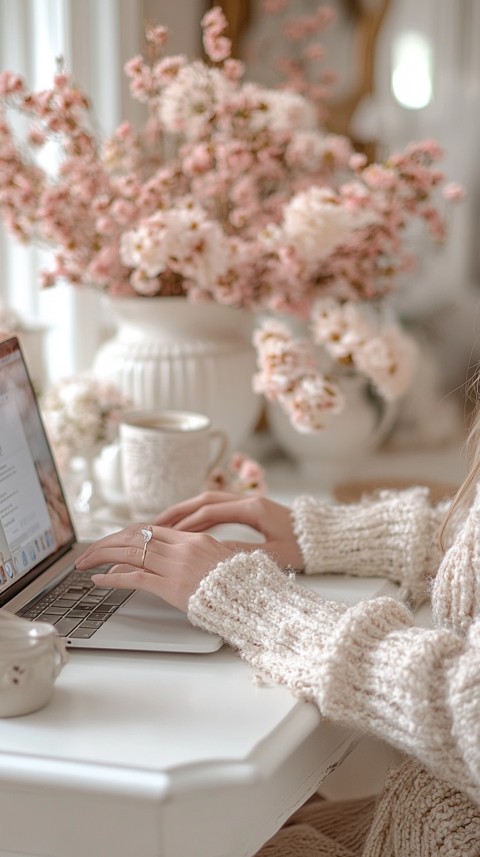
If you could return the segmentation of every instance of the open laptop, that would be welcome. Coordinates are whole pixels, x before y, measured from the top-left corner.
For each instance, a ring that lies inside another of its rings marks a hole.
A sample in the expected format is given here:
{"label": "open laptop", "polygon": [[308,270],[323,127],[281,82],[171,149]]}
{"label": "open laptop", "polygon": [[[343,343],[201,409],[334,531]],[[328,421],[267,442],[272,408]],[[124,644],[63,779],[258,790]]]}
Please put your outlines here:
{"label": "open laptop", "polygon": [[23,617],[52,623],[70,647],[106,649],[208,653],[220,648],[222,640],[193,626],[182,612],[149,593],[96,588],[90,578],[92,572],[82,573],[75,570],[75,561],[86,545],[78,541],[49,443],[42,422],[36,397],[17,338],[13,337],[0,343],[0,606]]}

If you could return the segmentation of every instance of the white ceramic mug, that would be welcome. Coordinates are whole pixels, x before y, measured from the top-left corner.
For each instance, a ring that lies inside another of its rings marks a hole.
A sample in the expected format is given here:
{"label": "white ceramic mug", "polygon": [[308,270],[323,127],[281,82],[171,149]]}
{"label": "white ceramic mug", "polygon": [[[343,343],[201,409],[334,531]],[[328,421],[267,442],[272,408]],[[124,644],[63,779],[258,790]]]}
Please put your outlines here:
{"label": "white ceramic mug", "polygon": [[63,640],[52,625],[38,621],[31,622],[16,616],[5,609],[0,609],[0,717],[9,717],[31,713],[45,706],[52,696],[55,681],[68,658]]}
{"label": "white ceramic mug", "polygon": [[224,431],[212,428],[209,417],[201,413],[171,410],[145,410],[125,413],[119,426],[122,481],[126,502],[132,516],[138,519],[148,519],[169,506],[196,494],[203,490],[209,473],[219,464],[227,449],[228,439]]}

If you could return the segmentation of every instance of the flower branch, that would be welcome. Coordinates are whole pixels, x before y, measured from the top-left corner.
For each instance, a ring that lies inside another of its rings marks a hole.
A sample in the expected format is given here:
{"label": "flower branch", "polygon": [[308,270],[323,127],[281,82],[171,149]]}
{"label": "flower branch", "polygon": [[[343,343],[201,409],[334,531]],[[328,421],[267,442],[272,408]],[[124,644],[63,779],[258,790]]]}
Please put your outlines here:
{"label": "flower branch", "polygon": [[[113,295],[156,297],[183,295],[194,301],[213,301],[235,307],[308,319],[313,311],[313,340],[326,348],[333,317],[351,327],[355,304],[377,303],[397,290],[401,274],[411,267],[408,239],[411,223],[420,222],[435,242],[445,238],[441,189],[448,200],[461,198],[461,188],[446,184],[438,165],[443,152],[433,140],[414,143],[380,163],[370,164],[352,148],[349,138],[327,133],[321,123],[329,74],[321,69],[324,56],[318,37],[331,15],[322,4],[313,15],[289,23],[285,33],[296,50],[291,62],[282,63],[286,79],[276,90],[246,80],[243,64],[232,58],[225,17],[218,7],[208,12],[201,21],[207,61],[167,53],[168,33],[166,27],[148,27],[146,55],[133,57],[126,65],[132,97],[145,105],[147,119],[138,131],[125,121],[105,140],[97,133],[89,99],[63,69],[55,75],[51,89],[32,93],[20,77],[9,70],[0,73],[0,216],[19,241],[45,244],[53,249],[53,267],[42,275],[44,287],[64,279],[79,287],[94,287]],[[288,396],[296,426],[321,424],[322,412],[339,408],[341,395],[332,382],[314,372],[303,347],[299,350],[277,327],[276,334],[257,339],[261,368],[255,384],[271,397],[277,384],[285,385],[280,397]],[[409,373],[410,353],[398,330],[382,333],[366,332],[363,345],[350,354],[351,367],[370,378],[384,396]],[[46,169],[41,158],[50,140],[61,150],[56,169]],[[24,141],[16,138],[10,119],[11,112],[20,112],[28,123]],[[281,14],[288,5],[285,0],[269,0],[269,11]],[[338,319],[333,310],[319,314],[318,301],[335,301]],[[317,80],[307,79],[305,71],[308,61],[318,69]],[[286,362],[280,372],[272,351],[280,348]],[[307,394],[317,406],[306,404]]]}

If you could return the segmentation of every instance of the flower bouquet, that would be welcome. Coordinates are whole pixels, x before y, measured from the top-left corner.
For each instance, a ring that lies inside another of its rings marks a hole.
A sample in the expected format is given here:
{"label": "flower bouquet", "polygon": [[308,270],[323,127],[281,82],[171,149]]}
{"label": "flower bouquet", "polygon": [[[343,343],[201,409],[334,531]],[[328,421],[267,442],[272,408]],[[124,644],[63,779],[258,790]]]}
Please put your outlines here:
{"label": "flower bouquet", "polygon": [[[166,54],[168,31],[162,26],[147,28],[147,56],[136,56],[125,65],[133,97],[145,104],[147,120],[139,131],[124,121],[108,139],[101,139],[95,129],[89,99],[60,68],[49,91],[30,92],[21,78],[8,70],[0,74],[0,216],[17,239],[53,247],[53,267],[41,276],[44,287],[63,279],[120,296],[186,296],[193,301],[211,301],[264,314],[279,314],[313,321],[315,342],[359,372],[396,376],[393,384],[376,383],[391,396],[403,393],[410,375],[412,352],[397,327],[383,334],[360,319],[362,305],[380,306],[396,288],[399,275],[412,265],[405,238],[410,222],[420,220],[435,240],[444,239],[444,223],[435,197],[444,179],[436,164],[442,155],[439,146],[430,141],[414,144],[380,164],[369,164],[363,155],[354,152],[348,138],[326,133],[320,124],[324,109],[324,86],[305,88],[296,74],[276,90],[246,80],[242,63],[232,58],[223,12],[217,7],[202,17],[204,60]],[[338,359],[327,370],[312,367],[311,358],[281,331],[268,327],[257,335],[260,369],[255,388],[280,402],[303,430],[317,430],[323,422],[314,415],[308,420],[298,398],[315,388],[310,410],[341,408],[341,395],[330,382]],[[292,31],[295,38],[315,38],[332,16],[323,7]],[[23,145],[17,139],[8,118],[10,111],[20,111],[28,121]],[[53,172],[42,165],[42,151],[51,140],[58,146],[58,167]],[[304,54],[318,61],[320,52],[308,44]],[[459,191],[450,185],[446,195],[459,196]],[[335,324],[343,331],[338,341]]]}
{"label": "flower bouquet", "polygon": [[94,460],[104,446],[112,442],[116,436],[121,415],[132,404],[114,384],[103,382],[85,373],[63,378],[45,390],[40,401],[43,420],[59,469],[63,472],[67,493],[71,495],[73,511],[88,516],[103,502],[97,488]]}
{"label": "flower bouquet", "polygon": [[46,429],[60,467],[64,468],[72,458],[77,456],[90,458],[96,455],[103,446],[112,442],[116,435],[119,421],[122,414],[131,404],[115,385],[102,382],[86,373],[80,375],[64,378],[48,388],[41,398],[41,409]]}

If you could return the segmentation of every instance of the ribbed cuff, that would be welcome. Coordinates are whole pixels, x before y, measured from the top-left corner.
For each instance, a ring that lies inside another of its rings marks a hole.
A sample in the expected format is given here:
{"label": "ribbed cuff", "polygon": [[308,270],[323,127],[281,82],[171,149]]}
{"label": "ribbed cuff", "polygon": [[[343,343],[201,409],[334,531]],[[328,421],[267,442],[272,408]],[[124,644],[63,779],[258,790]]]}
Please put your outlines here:
{"label": "ribbed cuff", "polygon": [[380,492],[375,498],[367,499],[355,504],[340,504],[320,502],[312,497],[305,496],[297,499],[292,506],[293,527],[304,559],[306,573],[340,573],[361,576],[382,576],[401,584],[403,597],[417,604],[427,597],[427,583],[438,559],[435,543],[443,514],[430,506],[427,488],[417,487],[403,492]]}

